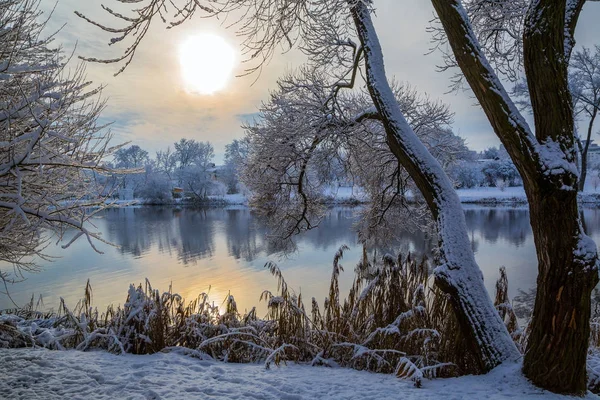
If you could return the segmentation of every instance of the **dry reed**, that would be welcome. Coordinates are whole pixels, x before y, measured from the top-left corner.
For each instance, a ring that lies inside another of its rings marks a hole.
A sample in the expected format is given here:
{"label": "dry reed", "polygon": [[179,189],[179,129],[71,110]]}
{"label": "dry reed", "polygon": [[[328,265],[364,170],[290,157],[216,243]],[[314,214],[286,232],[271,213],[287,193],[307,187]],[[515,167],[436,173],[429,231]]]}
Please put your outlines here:
{"label": "dry reed", "polygon": [[[365,252],[363,259],[355,269],[353,283],[345,299],[340,296],[339,279],[344,270],[341,264],[346,246],[342,246],[334,256],[329,292],[321,307],[314,297],[307,312],[301,295],[291,291],[278,265],[270,262],[265,266],[277,281],[277,292],[264,291],[259,298],[267,303],[267,315],[263,318],[257,317],[255,307],[242,316],[239,312],[234,297],[229,293],[220,307],[210,302],[207,292],[188,302],[170,289],[163,293],[153,288],[147,279],[144,285],[130,286],[123,308],[110,306],[102,313],[92,306],[92,288],[88,280],[83,298],[71,311],[62,300],[58,313],[49,315],[37,311],[40,305],[32,299],[26,307],[16,310],[7,310],[0,315],[0,347],[42,346],[52,349],[74,349],[83,350],[98,348],[117,353],[147,354],[162,351],[179,351],[196,357],[234,362],[263,362],[267,368],[290,360],[325,366],[341,366],[395,374],[400,377],[412,379],[419,387],[423,378],[454,376],[467,373],[479,373],[473,354],[469,353],[448,297],[434,286],[428,259],[417,261],[411,255],[394,257],[386,255],[378,262],[369,262]],[[509,331],[521,350],[525,348],[527,332],[519,327],[517,316],[508,298],[508,282],[506,271],[502,266],[496,287],[495,304]],[[591,322],[590,354],[595,355],[600,342],[600,303],[596,302],[594,315]],[[589,365],[591,386],[600,387],[600,358],[593,356]]]}

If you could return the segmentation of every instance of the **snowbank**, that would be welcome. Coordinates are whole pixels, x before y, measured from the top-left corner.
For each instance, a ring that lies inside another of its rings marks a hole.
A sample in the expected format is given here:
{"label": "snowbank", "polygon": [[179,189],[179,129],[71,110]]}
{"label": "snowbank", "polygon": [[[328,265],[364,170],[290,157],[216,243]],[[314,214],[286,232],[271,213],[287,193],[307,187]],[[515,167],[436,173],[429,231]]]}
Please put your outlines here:
{"label": "snowbank", "polygon": [[[462,204],[502,204],[523,205],[527,204],[527,199],[523,186],[518,187],[509,187],[502,189],[495,187],[480,187],[468,189],[457,189],[456,191]],[[337,205],[359,204],[368,202],[368,197],[360,187],[339,187],[329,186],[324,188],[323,195],[324,195],[326,204]],[[248,198],[243,194],[239,194],[213,195],[209,196],[206,205],[248,206]],[[600,192],[592,191],[592,188],[586,186],[586,191],[579,194],[580,202],[584,204],[593,204],[600,205]],[[122,206],[140,205],[146,202],[142,199],[136,199],[132,201],[116,200],[107,201],[106,204],[112,204]],[[413,195],[409,190],[407,196],[410,200]],[[183,204],[180,200],[170,204]]]}
{"label": "snowbank", "polygon": [[322,193],[326,200],[326,204],[357,204],[366,202],[368,199],[366,193],[364,193],[363,189],[357,186],[342,186],[328,185],[330,186],[325,186]]}
{"label": "snowbank", "polygon": [[[291,364],[266,370],[262,364],[232,364],[202,360],[183,354],[184,349],[178,348],[171,352],[148,355],[114,355],[106,352],[52,351],[44,349],[0,349],[0,394],[1,398],[20,399],[42,398],[47,399],[225,399],[394,399],[420,400],[431,399],[564,399],[568,397],[545,392],[529,384],[521,374],[519,364],[502,365],[487,375],[425,381],[421,389],[415,388],[410,381],[401,380],[393,376],[340,368],[313,367]],[[594,394],[588,394],[585,399],[599,399]]]}
{"label": "snowbank", "polygon": [[480,188],[466,189],[456,189],[462,204],[463,203],[493,204],[500,203],[509,203],[520,204],[527,203],[525,192],[523,187],[508,187],[503,190],[495,187],[478,187]]}
{"label": "snowbank", "polygon": [[[484,187],[468,189],[456,189],[462,203],[485,204],[527,204],[527,200],[524,189],[521,185],[520,187],[508,187],[503,190],[495,187]],[[590,188],[586,187],[586,191],[578,194],[580,203],[587,204],[593,204],[600,205],[600,192],[588,191]]]}

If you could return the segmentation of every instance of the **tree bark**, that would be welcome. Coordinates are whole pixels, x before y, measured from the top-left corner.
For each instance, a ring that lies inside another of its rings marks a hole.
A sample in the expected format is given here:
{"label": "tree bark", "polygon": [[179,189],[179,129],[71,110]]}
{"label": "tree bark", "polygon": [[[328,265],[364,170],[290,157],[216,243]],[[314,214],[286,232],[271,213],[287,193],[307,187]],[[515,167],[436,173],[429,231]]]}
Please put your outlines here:
{"label": "tree bark", "polygon": [[551,190],[536,190],[529,195],[530,217],[535,241],[538,265],[537,294],[523,367],[524,374],[536,385],[558,393],[585,394],[587,389],[586,372],[586,364],[588,341],[590,333],[590,293],[598,282],[595,245],[591,240],[583,235],[579,221],[576,191],[560,192]]}
{"label": "tree bark", "polygon": [[[537,295],[531,325],[531,332],[524,360],[523,373],[537,385],[559,393],[585,394],[587,388],[586,366],[587,350],[590,330],[589,321],[591,310],[591,292],[598,280],[596,244],[583,233],[577,201],[578,177],[566,170],[549,176],[546,171],[539,171],[529,190],[530,218],[535,240],[538,263]],[[562,0],[541,0],[536,4],[532,4],[526,16],[524,36],[524,63],[534,115],[536,136],[541,143],[558,142],[566,161],[571,162],[575,159],[575,141],[572,103],[567,79],[568,61],[565,46],[565,24],[566,2]]]}
{"label": "tree bark", "polygon": [[435,271],[436,283],[450,296],[463,332],[470,342],[472,351],[479,360],[479,371],[487,371],[506,360],[516,360],[519,356],[518,351],[491,300],[484,286],[482,273],[475,261],[468,236],[463,210],[458,197],[449,179],[438,162],[427,150],[417,137],[402,114],[386,78],[381,48],[366,4],[362,1],[349,1],[350,9],[360,41],[364,50],[367,84],[372,99],[386,131],[388,144],[391,150],[411,176],[423,195],[437,223],[442,265],[438,266]]}
{"label": "tree bark", "polygon": [[572,36],[583,0],[569,14],[564,0],[541,0],[532,2],[526,18],[524,37],[524,60],[535,123],[535,137],[514,105],[486,59],[472,30],[466,13],[459,0],[432,0],[458,64],[487,116],[496,134],[505,146],[523,179],[530,209],[530,217],[538,261],[537,293],[529,340],[523,365],[523,373],[535,384],[551,391],[580,395],[586,392],[586,362],[589,333],[590,301],[591,291],[598,281],[598,257],[595,243],[586,236],[582,227],[577,202],[578,175],[575,163],[575,142],[571,98],[567,82],[567,66],[572,44]]}

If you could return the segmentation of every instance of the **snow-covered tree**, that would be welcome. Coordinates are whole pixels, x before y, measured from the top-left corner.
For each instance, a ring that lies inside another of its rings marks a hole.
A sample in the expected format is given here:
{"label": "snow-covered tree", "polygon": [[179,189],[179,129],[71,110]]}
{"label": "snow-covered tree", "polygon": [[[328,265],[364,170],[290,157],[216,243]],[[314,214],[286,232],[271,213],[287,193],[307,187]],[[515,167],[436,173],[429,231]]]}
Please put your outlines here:
{"label": "snow-covered tree", "polygon": [[[575,134],[580,166],[579,191],[584,190],[588,169],[588,150],[592,142],[591,138],[596,117],[600,108],[600,47],[596,45],[593,53],[591,49],[584,47],[575,51],[569,61],[569,83],[573,104],[573,115],[577,124],[582,118],[587,125],[583,136],[579,133]],[[512,93],[515,97],[515,103],[522,110],[532,113],[532,108],[526,79],[523,78],[514,85]]]}
{"label": "snow-covered tree", "polygon": [[144,150],[137,145],[132,145],[127,148],[121,148],[114,152],[114,160],[117,167],[122,168],[130,169],[135,168],[139,168],[145,166],[149,159],[148,152]]}
{"label": "snow-covered tree", "polygon": [[198,167],[206,169],[211,162],[214,155],[214,147],[208,142],[198,142],[193,139],[190,140],[183,138],[180,141],[175,143],[175,155],[180,169],[184,169],[190,166],[194,165]]}
{"label": "snow-covered tree", "polygon": [[[317,225],[324,213],[325,190],[333,183],[341,179],[351,180],[363,189],[370,201],[362,212],[359,235],[363,243],[372,245],[388,243],[399,235],[398,224],[421,228],[423,210],[416,208],[407,208],[405,195],[409,189],[416,190],[408,175],[387,145],[385,132],[380,123],[366,118],[364,111],[372,106],[367,92],[351,92],[337,98],[335,108],[324,114],[323,106],[331,95],[331,90],[321,73],[305,68],[278,81],[278,89],[271,94],[270,101],[262,106],[260,117],[246,129],[250,147],[249,155],[241,177],[253,194],[251,203],[267,217],[275,235],[286,238],[293,234]],[[419,94],[408,85],[395,84],[393,88],[398,103],[419,136],[444,164],[450,166],[467,150],[463,140],[448,128],[453,116],[447,106]]]}
{"label": "snow-covered tree", "polygon": [[28,256],[36,254],[42,256],[43,246],[54,234],[60,240],[68,231],[72,234],[63,247],[67,247],[80,236],[86,236],[92,247],[94,239],[103,241],[85,222],[92,215],[89,207],[103,205],[102,189],[95,184],[96,174],[106,172],[101,160],[111,152],[106,146],[111,135],[96,122],[105,104],[99,97],[100,88],[93,87],[85,78],[83,67],[69,69],[65,67],[67,60],[59,47],[52,47],[53,36],[44,36],[44,17],[38,9],[39,1],[9,0],[0,3],[0,259],[15,266],[14,274],[9,271],[0,271],[0,277],[6,281],[18,279],[21,269],[35,268]]}
{"label": "snow-covered tree", "polygon": [[216,183],[213,179],[211,172],[197,165],[191,165],[189,166],[178,170],[178,175],[181,186],[185,191],[187,197],[195,201],[206,199],[211,192]]}
{"label": "snow-covered tree", "polygon": [[138,196],[140,191],[147,184],[147,180],[149,173],[153,168],[150,164],[150,160],[148,156],[148,152],[144,150],[138,145],[132,145],[128,147],[122,147],[115,151],[113,158],[114,163],[117,168],[128,171],[125,173],[113,174],[114,182],[123,189],[131,190],[134,197]]}
{"label": "snow-covered tree", "polygon": [[155,158],[156,168],[157,172],[164,174],[170,182],[173,178],[174,174],[177,164],[177,157],[175,153],[172,153],[169,146],[165,151],[161,150],[156,152],[156,160]]}
{"label": "snow-covered tree", "polygon": [[489,161],[482,165],[481,172],[485,178],[485,182],[487,186],[497,186],[498,181],[501,181],[503,185],[512,186],[516,186],[519,176],[518,172],[510,159],[504,159],[502,160],[495,160]]}
{"label": "snow-covered tree", "polygon": [[600,109],[600,46],[596,45],[593,52],[588,48],[584,47],[580,50],[575,51],[571,59],[570,72],[570,86],[572,93],[574,105],[574,113],[576,117],[582,117],[587,118],[587,127],[585,131],[585,139],[578,138],[577,143],[581,159],[581,167],[579,185],[579,190],[583,191],[587,175],[588,167],[588,153],[595,120]]}
{"label": "snow-covered tree", "polygon": [[141,185],[137,188],[135,196],[144,199],[145,202],[151,204],[168,204],[172,199],[172,183],[168,180],[166,175],[152,169],[151,166],[148,166],[145,173],[146,177],[143,185]]}
{"label": "snow-covered tree", "polygon": [[198,142],[193,139],[190,140],[183,138],[180,141],[175,143],[175,158],[177,161],[177,169],[175,173],[179,184],[191,196],[195,199],[204,199],[209,194],[209,190],[213,185],[212,173],[208,170],[213,166],[212,161],[214,154],[213,146],[208,142]]}
{"label": "snow-covered tree", "polygon": [[485,177],[482,171],[482,167],[481,163],[469,161],[461,161],[451,168],[450,173],[451,176],[454,180],[458,188],[471,188],[484,185],[484,179]]}
{"label": "snow-covered tree", "polygon": [[249,144],[246,138],[235,139],[230,143],[225,146],[225,152],[223,174],[223,181],[226,185],[229,193],[238,193],[240,188],[239,189],[240,180],[239,178],[240,172],[247,159],[249,150]]}
{"label": "snow-covered tree", "polygon": [[493,146],[484,150],[481,154],[482,159],[496,160],[500,159],[500,149],[497,147],[493,147]]}
{"label": "snow-covered tree", "polygon": [[[586,390],[586,364],[590,311],[590,294],[598,279],[598,257],[595,243],[585,233],[581,223],[577,200],[579,177],[576,162],[576,140],[572,99],[568,77],[568,67],[575,40],[575,29],[586,0],[497,1],[493,0],[432,0],[441,25],[440,35],[450,46],[449,65],[457,65],[522,177],[529,204],[530,215],[538,261],[538,290],[524,362],[523,372],[534,384],[558,392],[583,394]],[[531,128],[505,89],[499,77],[514,78],[513,71],[524,70],[535,125]]]}
{"label": "snow-covered tree", "polygon": [[[524,361],[524,373],[536,384],[554,391],[579,394],[585,392],[587,341],[589,336],[590,294],[598,279],[596,244],[584,233],[579,217],[577,201],[578,172],[575,162],[576,149],[571,95],[568,84],[567,69],[574,43],[575,28],[585,0],[431,0],[440,22],[440,35],[449,44],[451,64],[459,66],[466,82],[471,88],[522,177],[528,198],[539,266],[538,288],[530,336]],[[246,38],[244,44],[252,58],[259,60],[256,70],[269,59],[279,44],[300,47],[314,64],[331,67],[331,101],[323,103],[323,130],[328,133],[327,116],[336,117],[333,105],[342,89],[354,86],[357,70],[362,70],[373,106],[365,117],[381,121],[389,148],[409,174],[421,192],[437,225],[441,262],[435,271],[436,282],[450,297],[464,332],[471,340],[472,349],[483,369],[489,369],[507,359],[515,359],[519,356],[483,285],[482,276],[473,256],[459,199],[442,167],[419,139],[403,114],[385,72],[382,50],[371,17],[374,2],[367,0],[318,0],[307,2],[288,0],[230,0],[214,1],[184,0],[175,9],[169,25],[177,26],[198,13],[213,15],[242,9],[240,33]],[[128,17],[108,10],[127,27],[116,29],[94,23],[117,34],[113,42],[129,38],[133,41],[119,58],[108,61],[129,63],[154,16],[158,13],[166,20],[171,2],[164,0],[145,0]],[[535,124],[533,130],[520,113],[499,79],[500,74],[511,79],[522,66],[526,75]],[[301,178],[296,186],[304,190]],[[126,5],[130,0],[117,0]]]}

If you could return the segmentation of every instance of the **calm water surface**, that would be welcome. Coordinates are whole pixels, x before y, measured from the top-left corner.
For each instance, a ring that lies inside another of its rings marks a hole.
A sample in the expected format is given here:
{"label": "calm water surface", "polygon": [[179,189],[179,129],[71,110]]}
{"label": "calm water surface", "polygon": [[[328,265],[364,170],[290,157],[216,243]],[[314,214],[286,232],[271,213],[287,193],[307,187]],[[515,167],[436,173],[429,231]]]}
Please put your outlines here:
{"label": "calm water surface", "polygon": [[[94,304],[102,308],[110,303],[123,304],[130,283],[138,284],[148,278],[155,288],[166,291],[171,283],[174,291],[190,299],[207,290],[213,302],[220,304],[230,291],[235,297],[239,308],[243,310],[258,304],[260,293],[264,290],[276,291],[276,281],[264,267],[266,261],[274,261],[279,265],[289,286],[302,294],[305,299],[316,297],[319,302],[327,295],[333,254],[343,243],[351,247],[342,261],[346,271],[340,282],[341,290],[346,291],[350,286],[354,267],[362,253],[352,229],[354,211],[349,208],[333,208],[317,230],[304,233],[296,239],[297,251],[287,257],[271,248],[265,238],[268,232],[247,209],[210,209],[202,210],[149,207],[106,210],[95,223],[106,239],[119,247],[99,246],[105,254],[96,254],[84,240],[79,240],[66,251],[52,245],[46,252],[62,258],[50,263],[43,261],[41,273],[27,275],[27,280],[9,288],[12,298],[21,305],[33,295],[42,295],[46,308],[56,308],[62,296],[71,307],[80,299],[87,279],[92,283]],[[487,208],[465,207],[466,219],[475,256],[484,274],[486,284],[491,295],[500,265],[505,265],[508,271],[510,295],[515,296],[518,288],[527,289],[535,285],[537,266],[527,208]],[[402,249],[428,254],[431,242],[421,233],[406,233]],[[584,209],[587,232],[600,244],[600,209]],[[0,309],[13,306],[8,298],[0,293]]]}

